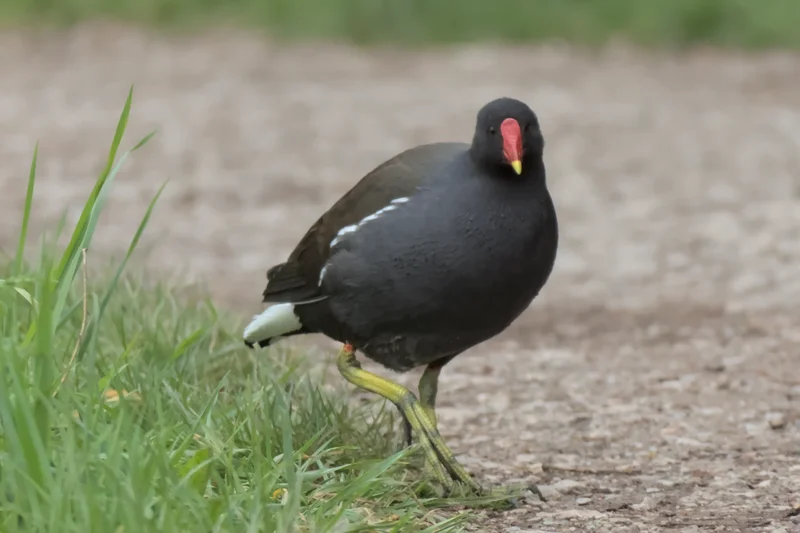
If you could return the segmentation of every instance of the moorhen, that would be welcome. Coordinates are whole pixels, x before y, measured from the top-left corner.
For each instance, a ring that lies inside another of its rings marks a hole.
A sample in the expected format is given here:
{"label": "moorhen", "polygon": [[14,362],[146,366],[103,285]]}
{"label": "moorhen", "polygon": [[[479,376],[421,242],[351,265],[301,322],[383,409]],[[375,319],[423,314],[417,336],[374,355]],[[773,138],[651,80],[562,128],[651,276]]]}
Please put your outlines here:
{"label": "moorhen", "polygon": [[[245,327],[244,340],[249,347],[266,346],[284,337],[318,332],[344,344],[337,361],[343,378],[394,403],[405,417],[407,432],[414,430],[437,479],[450,491],[460,482],[476,490],[481,488],[457,461],[439,433],[434,409],[440,369],[462,352],[504,331],[533,301],[552,273],[558,245],[558,219],[547,187],[543,157],[544,140],[536,114],[524,103],[511,97],[491,101],[478,112],[472,144],[456,142],[426,144],[406,150],[372,170],[314,223],[285,262],[269,268],[262,302],[274,303]],[[362,369],[355,356],[356,351],[397,373],[426,365],[419,383],[419,398],[398,384]]]}

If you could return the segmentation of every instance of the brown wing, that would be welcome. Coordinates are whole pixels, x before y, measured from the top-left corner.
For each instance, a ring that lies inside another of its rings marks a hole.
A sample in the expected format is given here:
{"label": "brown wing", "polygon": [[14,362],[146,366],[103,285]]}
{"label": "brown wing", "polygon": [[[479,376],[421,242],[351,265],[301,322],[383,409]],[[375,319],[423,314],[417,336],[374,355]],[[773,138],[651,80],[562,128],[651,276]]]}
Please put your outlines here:
{"label": "brown wing", "polygon": [[461,143],[437,143],[419,146],[406,151],[383,163],[365,176],[312,225],[285,262],[274,266],[267,271],[267,286],[263,293],[263,302],[299,302],[324,297],[320,292],[319,281],[320,272],[329,257],[331,241],[342,228],[356,223],[389,204],[393,199],[412,195],[422,180],[435,168],[467,149],[468,145]]}

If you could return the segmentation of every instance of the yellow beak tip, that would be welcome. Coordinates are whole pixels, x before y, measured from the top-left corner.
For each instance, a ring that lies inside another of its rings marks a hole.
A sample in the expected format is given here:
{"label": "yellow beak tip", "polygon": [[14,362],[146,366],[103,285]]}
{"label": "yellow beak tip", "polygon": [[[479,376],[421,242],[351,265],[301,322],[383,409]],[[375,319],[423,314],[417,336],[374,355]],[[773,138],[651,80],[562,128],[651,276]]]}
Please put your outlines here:
{"label": "yellow beak tip", "polygon": [[517,160],[511,162],[511,165],[515,172],[519,175],[521,174],[522,170],[522,166],[521,161]]}

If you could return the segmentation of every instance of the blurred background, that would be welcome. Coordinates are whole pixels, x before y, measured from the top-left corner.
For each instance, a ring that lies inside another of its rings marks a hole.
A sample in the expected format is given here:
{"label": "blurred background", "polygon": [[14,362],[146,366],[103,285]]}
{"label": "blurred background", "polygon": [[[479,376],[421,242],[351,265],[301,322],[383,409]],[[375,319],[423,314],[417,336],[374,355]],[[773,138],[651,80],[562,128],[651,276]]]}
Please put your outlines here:
{"label": "blurred background", "polygon": [[[473,458],[467,467],[506,480],[542,452],[599,466],[654,446],[662,460],[650,466],[670,481],[666,503],[638,510],[641,517],[704,507],[710,524],[724,517],[756,518],[800,489],[797,459],[800,334],[800,53],[800,4],[795,0],[259,0],[3,0],[0,13],[0,248],[14,245],[32,151],[39,141],[39,179],[32,226],[35,236],[61,218],[73,223],[100,169],[129,85],[135,86],[127,145],[155,128],[158,135],[122,169],[97,239],[96,263],[125,249],[152,195],[169,179],[144,240],[151,251],[140,263],[155,275],[207,286],[220,305],[244,315],[258,310],[267,267],[284,259],[311,223],[372,167],[405,148],[425,142],[470,139],[477,109],[502,94],[525,100],[539,115],[546,141],[545,162],[563,233],[555,271],[542,295],[509,332],[452,363],[442,377],[440,412],[444,434]],[[697,485],[693,472],[709,472],[719,483]],[[766,481],[772,485],[743,499],[744,488]],[[647,482],[633,476],[617,486],[641,487]],[[480,407],[464,411],[462,397],[479,400]],[[580,483],[600,487],[603,479],[591,476]],[[783,416],[779,432],[765,421]]]}

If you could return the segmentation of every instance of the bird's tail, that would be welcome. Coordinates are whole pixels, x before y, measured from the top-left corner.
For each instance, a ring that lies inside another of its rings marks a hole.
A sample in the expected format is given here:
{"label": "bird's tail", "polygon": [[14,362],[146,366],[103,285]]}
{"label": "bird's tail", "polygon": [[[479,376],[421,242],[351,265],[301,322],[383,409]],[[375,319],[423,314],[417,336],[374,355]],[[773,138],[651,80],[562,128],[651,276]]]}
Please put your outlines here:
{"label": "bird's tail", "polygon": [[285,337],[309,332],[304,326],[295,312],[295,303],[281,303],[269,307],[260,314],[256,315],[244,331],[243,336],[244,343],[250,348],[256,346],[265,347]]}

